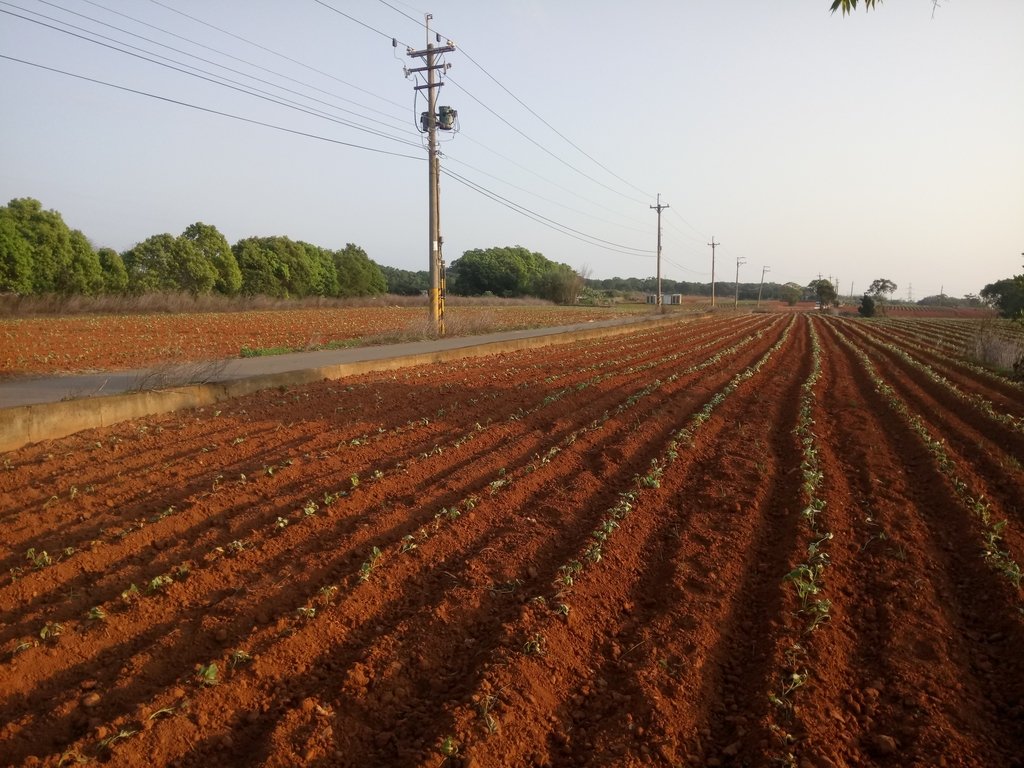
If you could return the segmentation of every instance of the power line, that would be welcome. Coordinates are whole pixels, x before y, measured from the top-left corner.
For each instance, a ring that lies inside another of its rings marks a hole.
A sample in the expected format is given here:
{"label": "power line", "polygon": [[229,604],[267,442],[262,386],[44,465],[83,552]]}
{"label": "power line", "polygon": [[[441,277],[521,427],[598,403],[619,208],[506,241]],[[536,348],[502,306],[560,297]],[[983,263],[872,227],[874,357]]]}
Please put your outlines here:
{"label": "power line", "polygon": [[227,30],[223,29],[157,0],[148,0],[152,3],[207,27],[290,62],[366,94],[404,110],[404,105],[381,96],[369,90],[365,89],[343,80],[331,74],[255,42],[249,40]]}
{"label": "power line", "polygon": [[[367,29],[380,35],[389,40],[400,42],[397,38],[382,31],[328,4],[322,0],[312,0],[317,4],[334,12]],[[407,47],[411,47],[404,43],[401,43]]]}
{"label": "power line", "polygon": [[208,113],[304,137],[339,145],[406,159],[423,160],[421,157],[360,145],[289,128],[242,116],[143,91],[74,73],[0,53],[1,58],[103,86]]}
{"label": "power line", "polygon": [[[330,91],[325,90],[304,81],[293,78],[275,70],[265,67],[256,63],[186,37],[103,5],[93,0],[82,0],[90,5],[171,37],[175,38],[194,46],[210,51],[226,58],[246,65],[296,84],[352,104],[368,111],[394,119],[398,119],[397,117],[381,110],[376,109]],[[149,39],[98,20],[59,6],[46,0],[37,0],[44,3],[89,20],[131,35],[196,58],[197,56]],[[338,82],[352,88],[374,96],[380,98],[379,96],[346,81],[328,75]],[[185,14],[188,18],[201,24],[206,23]],[[232,35],[232,33],[213,27],[224,34]],[[257,46],[243,38],[238,38],[250,45]],[[227,69],[224,65],[208,62]],[[248,78],[254,76],[239,72]],[[392,102],[399,107],[403,106],[396,102]],[[168,8],[177,13],[176,9]],[[280,86],[274,85],[274,87],[282,88]],[[300,63],[290,59],[295,63]]]}
{"label": "power line", "polygon": [[546,202],[560,207],[568,211],[626,229],[638,232],[646,232],[646,230],[610,221],[600,215],[587,212],[546,197],[532,190],[514,184],[494,174],[490,173],[449,155],[445,155],[446,160],[460,164],[476,172],[500,182],[521,192],[528,194]]}
{"label": "power line", "polygon": [[[257,89],[250,90],[251,86],[245,86],[229,79],[148,51],[144,52],[179,65],[175,66],[92,38],[5,10],[0,7],[0,12],[109,49],[208,82],[313,116],[318,117],[386,139],[411,146],[419,146],[414,142],[345,120],[327,115],[319,110],[308,109],[287,100],[282,100]],[[113,39],[65,22],[30,11],[0,0],[4,5],[8,5],[91,35],[105,39]],[[145,50],[121,41],[114,41],[137,50]],[[196,71],[189,71],[180,67],[186,67]]]}
{"label": "power line", "polygon": [[442,169],[443,173],[470,188],[500,204],[543,225],[586,243],[603,249],[634,256],[653,257],[653,252],[617,243],[593,236],[544,216],[479,185],[466,178],[447,169]]}
{"label": "power line", "polygon": [[460,48],[461,54],[477,67],[489,78],[525,109],[557,135],[586,157],[608,173],[637,192],[649,198],[650,194],[637,187],[617,174],[587,152],[557,129],[513,93],[462,48]]}
{"label": "power line", "polygon": [[[463,131],[459,134],[464,138],[498,157],[560,190],[581,200],[604,210],[614,215],[622,216],[621,212],[587,197],[544,176],[519,162],[484,144]],[[638,232],[646,232],[646,229],[636,226],[630,228]]]}
{"label": "power line", "polygon": [[520,129],[515,126],[449,76],[447,80],[460,89],[481,106],[514,131],[547,154],[570,169],[592,182],[610,191],[634,202],[642,203],[643,202],[602,182],[576,167],[539,143]]}
{"label": "power line", "polygon": [[[70,14],[130,36],[225,70],[307,100],[321,104],[337,111],[361,116],[362,114],[277,84],[270,81],[224,65],[163,43],[66,8],[46,0],[37,1]],[[224,80],[244,88],[251,88],[255,91],[273,97],[274,95],[253,86],[247,85],[231,79],[170,58],[131,44],[67,22],[16,6],[10,3],[0,0],[4,4],[99,38],[113,42],[196,70]],[[125,16],[130,20],[198,46],[286,79],[314,89],[369,110],[390,117],[385,113],[365,106],[344,97],[319,89],[218,50],[201,44],[144,22]],[[89,3],[105,10],[109,10],[91,0],[84,0]]]}

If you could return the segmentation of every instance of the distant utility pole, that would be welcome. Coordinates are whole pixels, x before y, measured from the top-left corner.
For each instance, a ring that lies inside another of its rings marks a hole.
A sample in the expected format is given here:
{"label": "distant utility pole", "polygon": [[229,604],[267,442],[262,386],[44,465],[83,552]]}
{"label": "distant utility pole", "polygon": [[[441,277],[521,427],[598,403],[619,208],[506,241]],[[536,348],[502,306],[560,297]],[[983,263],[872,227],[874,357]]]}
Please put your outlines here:
{"label": "distant utility pole", "polygon": [[739,285],[738,281],[740,264],[746,264],[746,259],[741,257],[737,257],[736,262],[737,263],[736,270],[735,297],[734,304],[734,308],[738,308],[738,299]]}
{"label": "distant utility pole", "polygon": [[[429,261],[430,283],[429,293],[431,322],[440,336],[445,334],[444,314],[444,265],[441,248],[442,240],[440,233],[440,177],[439,153],[437,146],[437,130],[453,130],[457,113],[449,107],[441,106],[439,115],[437,105],[438,91],[443,84],[437,77],[437,72],[447,69],[449,65],[437,63],[438,55],[455,51],[455,46],[449,41],[443,46],[436,46],[431,42],[429,24],[432,14],[425,14],[427,43],[426,48],[420,51],[407,50],[408,56],[425,60],[425,67],[405,68],[406,75],[425,72],[427,83],[414,86],[414,90],[427,90],[428,110],[420,115],[421,130],[428,136],[429,242]],[[442,38],[438,35],[435,42],[440,43]]]}
{"label": "distant utility pole", "polygon": [[713,235],[712,240],[708,245],[712,248],[712,261],[711,284],[711,306],[714,308],[716,304],[715,291],[715,247],[721,243],[716,243]]}
{"label": "distant utility pole", "polygon": [[669,204],[660,204],[660,193],[657,194],[657,205],[649,207],[657,212],[657,304],[659,308],[659,312],[664,313],[661,274],[661,261],[662,245],[661,238],[662,234],[661,225],[661,211],[670,207]]}
{"label": "distant utility pole", "polygon": [[908,302],[912,302],[912,283],[908,283],[908,291],[907,298]]}
{"label": "distant utility pole", "polygon": [[770,266],[763,266],[761,281],[758,294],[757,305],[758,309],[760,307],[761,299],[765,276],[765,272],[770,271]]}

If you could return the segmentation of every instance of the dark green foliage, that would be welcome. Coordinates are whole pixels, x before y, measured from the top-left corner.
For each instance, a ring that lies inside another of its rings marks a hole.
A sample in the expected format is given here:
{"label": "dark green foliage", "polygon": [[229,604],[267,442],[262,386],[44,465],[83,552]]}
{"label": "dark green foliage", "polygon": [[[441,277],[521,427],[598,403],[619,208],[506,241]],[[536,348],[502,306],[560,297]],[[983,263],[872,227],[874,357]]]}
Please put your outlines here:
{"label": "dark green foliage", "polygon": [[429,286],[429,274],[426,270],[420,271],[409,271],[381,265],[379,267],[386,280],[388,293],[400,295],[417,295],[428,290]]}
{"label": "dark green foliage", "polygon": [[1001,316],[1008,318],[1024,318],[1024,273],[1010,278],[1006,278],[987,285],[980,292],[981,297],[999,310]]}
{"label": "dark green foliage", "polygon": [[874,299],[865,293],[862,297],[858,312],[861,317],[874,317],[876,312],[876,308]]}
{"label": "dark green foliage", "polygon": [[135,293],[186,291],[195,295],[211,293],[218,276],[217,270],[192,241],[183,237],[175,237],[167,233],[152,236],[125,253],[123,258],[129,277],[129,289]]}
{"label": "dark green foliage", "polygon": [[14,214],[7,208],[0,208],[0,292],[11,292],[21,294],[33,293],[32,276],[32,248],[29,242],[20,232]]}
{"label": "dark green foliage", "polygon": [[72,230],[70,234],[70,260],[59,282],[61,286],[61,293],[91,295],[103,292],[104,283],[101,265],[96,253],[83,233],[78,230]]}
{"label": "dark green foliage", "polygon": [[819,279],[811,282],[808,287],[815,295],[822,309],[836,304],[838,300],[838,296],[835,288],[831,281],[826,279]]}
{"label": "dark green foliage", "polygon": [[507,297],[530,295],[565,303],[572,303],[583,287],[583,280],[570,266],[550,261],[542,255],[519,246],[496,248],[468,250],[450,266],[448,288],[450,292],[465,295],[477,295],[487,293]]}
{"label": "dark green foliage", "polygon": [[193,243],[200,255],[211,264],[216,273],[214,288],[217,292],[227,295],[236,295],[241,288],[242,276],[234,255],[226,239],[215,226],[205,224],[201,222],[196,222],[185,229],[180,237]]}
{"label": "dark green foliage", "polygon": [[100,248],[97,253],[103,277],[103,292],[111,294],[116,294],[126,292],[128,285],[128,274],[122,258],[116,251],[110,248]]}
{"label": "dark green foliage", "polygon": [[339,296],[360,296],[381,294],[387,291],[387,284],[384,276],[379,267],[371,261],[365,251],[359,246],[350,243],[342,250],[334,253],[334,261],[337,272],[339,288]]}

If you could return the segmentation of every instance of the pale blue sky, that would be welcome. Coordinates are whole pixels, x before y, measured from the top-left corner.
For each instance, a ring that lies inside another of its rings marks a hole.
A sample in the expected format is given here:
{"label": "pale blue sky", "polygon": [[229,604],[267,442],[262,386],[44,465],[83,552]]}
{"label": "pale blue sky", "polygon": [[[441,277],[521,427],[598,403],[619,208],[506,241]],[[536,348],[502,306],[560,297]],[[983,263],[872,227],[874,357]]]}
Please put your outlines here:
{"label": "pale blue sky", "polygon": [[[445,177],[442,182],[443,237],[449,263],[470,248],[517,243],[600,277],[654,275],[655,194],[672,207],[664,213],[663,277],[708,281],[712,235],[718,242],[718,279],[733,280],[737,256],[747,260],[739,279],[754,283],[769,264],[769,279],[806,283],[821,273],[860,293],[873,278],[888,277],[899,285],[898,296],[977,292],[984,284],[1021,271],[1024,229],[1024,4],[1018,0],[945,0],[934,14],[930,0],[889,0],[873,11],[844,18],[828,13],[828,0],[680,0],[661,2],[440,0],[430,6],[391,0],[324,0],[377,32],[309,0],[2,0],[0,11],[43,14],[259,87],[339,119],[353,120],[413,143],[406,145],[230,90],[0,12],[0,54],[339,141],[411,155],[416,159],[387,156],[251,125],[0,59],[0,201],[35,196],[96,242],[122,250],[154,233],[179,233],[197,219],[216,225],[232,242],[243,236],[280,234],[334,248],[354,241],[379,263],[410,269],[427,269],[426,163],[414,125],[413,82],[404,78],[405,44],[423,48],[422,10],[434,14],[433,27],[458,46],[440,102],[458,109],[461,132],[445,137],[443,166],[524,207],[593,238],[647,251],[647,255],[615,253],[550,230]],[[601,165],[584,156],[513,99],[473,61]],[[267,85],[195,60],[193,54],[273,82]],[[182,50],[179,54],[129,35],[129,31]],[[167,5],[224,30],[218,31],[168,10]]]}

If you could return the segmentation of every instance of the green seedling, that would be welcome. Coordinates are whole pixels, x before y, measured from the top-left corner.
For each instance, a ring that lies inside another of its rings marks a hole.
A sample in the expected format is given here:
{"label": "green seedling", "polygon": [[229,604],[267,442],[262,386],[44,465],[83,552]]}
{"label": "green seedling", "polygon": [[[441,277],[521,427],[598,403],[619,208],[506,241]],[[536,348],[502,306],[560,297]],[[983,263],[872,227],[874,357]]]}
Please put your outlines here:
{"label": "green seedling", "polygon": [[137,586],[133,583],[129,588],[123,591],[120,596],[123,601],[130,604],[136,601],[141,595],[141,594]]}
{"label": "green seedling", "polygon": [[289,525],[289,521],[285,517],[278,516],[275,522],[274,527],[276,531],[282,531]]}
{"label": "green seedling", "polygon": [[413,536],[411,535],[407,535],[403,537],[400,549],[400,553],[406,553],[418,547]]}
{"label": "green seedling", "polygon": [[148,585],[147,588],[150,593],[154,593],[164,591],[173,583],[173,579],[171,576],[164,574],[156,577],[151,580]]}
{"label": "green seedling", "polygon": [[242,552],[247,548],[248,544],[245,540],[233,540],[227,544],[225,548],[228,554],[234,555]]}
{"label": "green seedling", "polygon": [[147,720],[151,721],[159,718],[172,716],[176,710],[172,707],[165,707],[156,710],[148,715]]}
{"label": "green seedling", "polygon": [[57,764],[58,768],[63,768],[61,766],[86,764],[92,762],[91,758],[84,756],[76,749],[70,749],[61,754]]}
{"label": "green seedling", "polygon": [[310,500],[305,503],[302,509],[304,516],[308,517],[315,516],[319,509],[319,505],[314,501]]}
{"label": "green seedling", "polygon": [[197,667],[196,674],[197,681],[202,685],[207,686],[214,686],[219,684],[219,670],[216,662],[212,662],[206,665],[200,665]]}
{"label": "green seedling", "polygon": [[330,585],[319,588],[319,594],[323,602],[330,604],[332,603],[339,590],[339,588],[335,585]]}
{"label": "green seedling", "polygon": [[40,639],[44,641],[54,640],[62,634],[63,630],[63,625],[55,622],[47,622],[40,631],[39,634]]}
{"label": "green seedling", "polygon": [[546,645],[544,637],[540,634],[536,634],[526,642],[523,647],[524,653],[528,655],[542,655],[545,651]]}
{"label": "green seedling", "polygon": [[353,474],[350,478],[351,489],[356,489],[359,485],[359,478],[357,474]]}
{"label": "green seedling", "polygon": [[31,563],[34,568],[39,569],[52,565],[52,559],[45,550],[38,551],[34,548],[29,548],[26,553],[26,559]]}
{"label": "green seedling", "polygon": [[34,641],[23,641],[19,643],[13,648],[11,653],[12,657],[29,649],[38,644]]}
{"label": "green seedling", "polygon": [[381,551],[378,547],[374,546],[372,550],[370,558],[362,564],[360,568],[359,581],[361,583],[368,581],[373,571],[377,566],[382,555]]}
{"label": "green seedling", "polygon": [[459,753],[459,744],[452,735],[447,735],[442,741],[438,748],[438,752],[447,759],[454,757]]}
{"label": "green seedling", "polygon": [[302,606],[297,609],[297,612],[300,617],[308,620],[315,618],[316,614],[316,608],[309,606]]}
{"label": "green seedling", "polygon": [[99,606],[94,606],[88,611],[87,617],[89,620],[98,621],[104,621],[107,617],[105,610]]}
{"label": "green seedling", "polygon": [[229,658],[229,666],[233,669],[239,665],[247,663],[251,661],[252,657],[249,653],[242,649],[236,649],[231,654]]}

